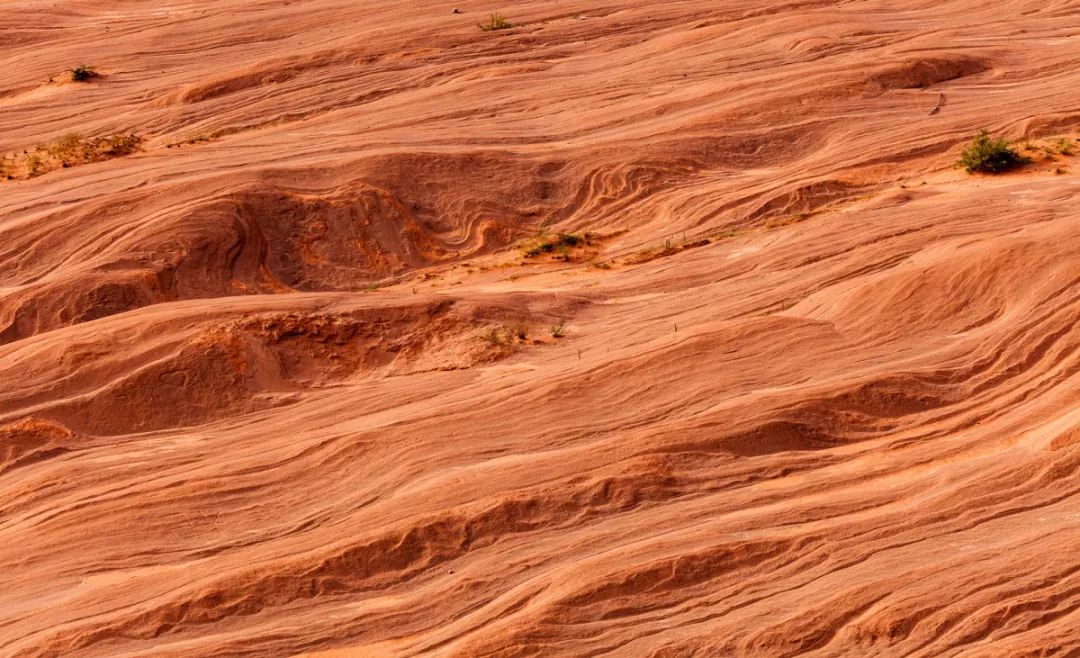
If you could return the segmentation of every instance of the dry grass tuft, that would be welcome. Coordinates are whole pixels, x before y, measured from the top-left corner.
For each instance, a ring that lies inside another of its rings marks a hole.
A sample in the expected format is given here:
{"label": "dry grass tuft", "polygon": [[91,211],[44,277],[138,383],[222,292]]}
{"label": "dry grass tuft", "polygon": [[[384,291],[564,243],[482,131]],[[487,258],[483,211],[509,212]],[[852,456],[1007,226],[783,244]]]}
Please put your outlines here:
{"label": "dry grass tuft", "polygon": [[489,32],[507,29],[514,27],[515,26],[498,13],[492,13],[487,22],[478,23],[478,26],[482,31]]}

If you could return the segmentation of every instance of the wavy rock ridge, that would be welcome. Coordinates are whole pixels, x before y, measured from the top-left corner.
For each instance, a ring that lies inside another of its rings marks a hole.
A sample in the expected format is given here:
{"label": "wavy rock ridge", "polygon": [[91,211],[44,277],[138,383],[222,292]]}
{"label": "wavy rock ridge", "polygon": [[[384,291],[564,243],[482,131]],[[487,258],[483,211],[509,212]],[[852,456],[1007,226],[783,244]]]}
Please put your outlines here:
{"label": "wavy rock ridge", "polygon": [[[0,143],[12,180],[0,175],[0,588],[0,656],[646,656],[1075,657],[1080,655],[1080,200],[1072,143],[1080,153],[1078,1],[1051,0],[562,1],[523,0],[503,9],[513,29],[479,31],[492,8],[479,2],[213,0],[197,3],[77,0],[9,3],[0,15],[5,77],[0,82]],[[139,151],[25,177],[27,157],[73,133],[85,138],[137,134]],[[969,176],[952,167],[961,146],[982,126],[1020,141],[1034,162],[1007,176]],[[69,82],[63,71],[86,62],[100,75]]]}

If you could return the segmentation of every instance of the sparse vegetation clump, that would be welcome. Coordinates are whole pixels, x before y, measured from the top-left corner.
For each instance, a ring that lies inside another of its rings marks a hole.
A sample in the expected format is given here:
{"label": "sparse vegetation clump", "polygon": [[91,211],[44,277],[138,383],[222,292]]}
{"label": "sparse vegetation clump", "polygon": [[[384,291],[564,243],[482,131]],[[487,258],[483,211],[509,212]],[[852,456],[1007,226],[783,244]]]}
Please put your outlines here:
{"label": "sparse vegetation clump", "polygon": [[483,340],[492,345],[501,345],[512,344],[515,339],[523,343],[527,342],[530,334],[530,326],[527,321],[523,320],[517,320],[508,326],[504,325],[492,326],[482,333]]}
{"label": "sparse vegetation clump", "polygon": [[702,238],[688,241],[684,238],[683,242],[677,243],[668,237],[662,244],[655,247],[647,248],[630,255],[622,258],[621,262],[625,264],[635,264],[647,262],[659,258],[670,256],[686,250],[708,245],[712,241],[708,238]]}
{"label": "sparse vegetation clump", "polygon": [[[526,319],[522,318],[502,324],[490,325],[482,329],[478,335],[478,339],[494,352],[505,354],[525,346],[546,344],[544,339],[533,337],[533,328]],[[565,326],[562,320],[548,329],[552,337],[557,339],[565,336]]]}
{"label": "sparse vegetation clump", "polygon": [[591,239],[589,234],[582,235],[570,233],[557,233],[552,236],[542,236],[536,244],[525,250],[524,255],[530,258],[546,254],[553,254],[567,255],[571,248],[587,245]]}
{"label": "sparse vegetation clump", "polygon": [[74,67],[68,71],[71,81],[76,82],[85,82],[100,76],[92,66],[81,64]]}
{"label": "sparse vegetation clump", "polygon": [[30,178],[58,169],[105,160],[130,154],[137,151],[143,139],[134,133],[120,133],[109,136],[85,139],[76,133],[69,133],[47,144],[37,146],[19,153],[6,155],[0,162],[0,170],[8,180]]}
{"label": "sparse vegetation clump", "polygon": [[224,136],[224,131],[212,131],[208,132],[202,132],[165,144],[166,148],[179,148],[190,145],[195,145],[217,141]]}
{"label": "sparse vegetation clump", "polygon": [[493,13],[486,22],[478,23],[478,26],[482,31],[489,32],[507,29],[514,27],[512,23],[499,14]]}
{"label": "sparse vegetation clump", "polygon": [[484,339],[490,344],[494,346],[503,344],[503,336],[499,329],[500,328],[492,327],[483,335]]}
{"label": "sparse vegetation clump", "polygon": [[959,164],[963,166],[968,173],[998,173],[1012,169],[1028,162],[1027,158],[1019,153],[1005,137],[991,138],[987,130],[981,130],[962,154]]}
{"label": "sparse vegetation clump", "polygon": [[26,157],[25,162],[26,170],[28,176],[35,176],[40,174],[41,166],[41,157],[35,154],[31,154]]}

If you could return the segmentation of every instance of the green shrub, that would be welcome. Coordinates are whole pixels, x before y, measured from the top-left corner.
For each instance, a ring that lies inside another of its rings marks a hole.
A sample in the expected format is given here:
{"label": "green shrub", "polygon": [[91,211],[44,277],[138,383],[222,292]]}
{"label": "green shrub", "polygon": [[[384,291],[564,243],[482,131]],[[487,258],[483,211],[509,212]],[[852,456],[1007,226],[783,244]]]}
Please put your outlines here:
{"label": "green shrub", "polygon": [[963,166],[968,173],[997,173],[1011,169],[1025,163],[1029,160],[1018,153],[1005,137],[991,138],[986,130],[981,130],[962,154],[959,164]]}
{"label": "green shrub", "polygon": [[98,73],[91,67],[84,64],[80,64],[69,71],[71,80],[77,82],[83,82],[88,81],[93,78],[98,77]]}

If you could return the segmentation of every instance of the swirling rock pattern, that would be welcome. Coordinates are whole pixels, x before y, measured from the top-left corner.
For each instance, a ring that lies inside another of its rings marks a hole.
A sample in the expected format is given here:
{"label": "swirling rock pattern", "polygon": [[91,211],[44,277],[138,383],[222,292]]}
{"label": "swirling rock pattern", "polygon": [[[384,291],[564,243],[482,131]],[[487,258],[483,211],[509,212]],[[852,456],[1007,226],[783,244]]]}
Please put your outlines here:
{"label": "swirling rock pattern", "polygon": [[[129,656],[643,656],[1078,657],[1080,652],[1080,193],[1070,153],[1079,131],[1076,0],[520,1],[503,8],[512,29],[481,32],[489,4],[358,0],[67,1],[7,3],[1,13],[0,153],[18,154],[66,135],[139,134],[139,153],[0,182],[0,656]],[[970,176],[952,167],[962,145],[981,126],[1031,145],[1032,163],[1007,176]],[[526,256],[528,244],[556,231],[589,236]],[[101,75],[85,82],[63,82],[63,70],[86,61]]]}

